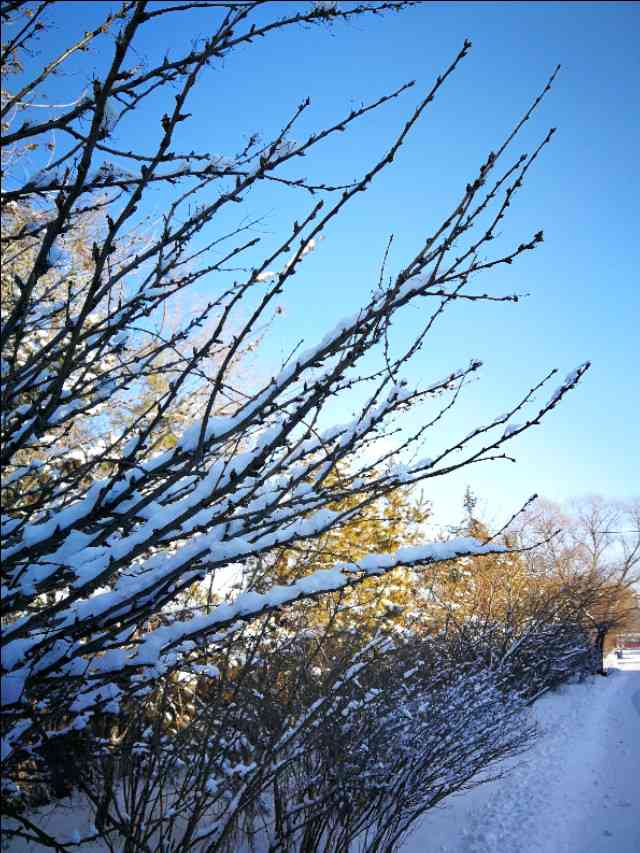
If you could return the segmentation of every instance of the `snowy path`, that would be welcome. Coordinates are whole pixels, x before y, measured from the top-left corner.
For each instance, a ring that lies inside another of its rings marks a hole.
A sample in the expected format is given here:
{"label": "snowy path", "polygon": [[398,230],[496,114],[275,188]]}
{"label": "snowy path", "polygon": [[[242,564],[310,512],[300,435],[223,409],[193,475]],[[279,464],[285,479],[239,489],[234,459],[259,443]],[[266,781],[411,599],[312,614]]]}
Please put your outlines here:
{"label": "snowy path", "polygon": [[640,853],[640,659],[619,663],[614,658],[609,663],[610,677],[582,685],[574,685],[540,700],[532,711],[543,731],[534,748],[519,760],[518,765],[506,778],[453,798],[426,816],[402,848],[401,853],[526,853]]}

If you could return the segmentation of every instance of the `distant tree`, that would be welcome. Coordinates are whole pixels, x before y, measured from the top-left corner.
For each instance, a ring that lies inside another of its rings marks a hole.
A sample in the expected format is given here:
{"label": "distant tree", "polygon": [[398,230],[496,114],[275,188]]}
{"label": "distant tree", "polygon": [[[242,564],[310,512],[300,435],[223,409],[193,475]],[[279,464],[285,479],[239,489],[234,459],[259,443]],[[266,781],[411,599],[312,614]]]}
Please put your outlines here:
{"label": "distant tree", "polygon": [[530,592],[535,583],[527,570],[525,554],[516,547],[515,539],[503,533],[497,535],[490,532],[489,527],[477,514],[478,499],[468,486],[463,499],[464,516],[459,524],[451,528],[451,533],[456,536],[471,537],[484,543],[499,542],[504,551],[479,559],[472,556],[466,556],[440,564],[431,572],[424,575],[424,580],[429,587],[438,621],[455,615],[457,619],[472,618],[492,621],[497,620],[512,626],[523,619],[527,618],[530,605]]}
{"label": "distant tree", "polygon": [[519,518],[513,532],[520,544],[541,543],[539,547],[526,552],[530,573],[546,585],[558,590],[572,605],[575,615],[592,633],[599,669],[604,672],[604,655],[612,648],[616,629],[622,629],[635,613],[634,591],[640,579],[640,527],[638,523],[640,502],[636,499],[627,502],[610,500],[597,496],[589,496],[571,501],[565,510],[549,501],[537,501],[526,514]]}

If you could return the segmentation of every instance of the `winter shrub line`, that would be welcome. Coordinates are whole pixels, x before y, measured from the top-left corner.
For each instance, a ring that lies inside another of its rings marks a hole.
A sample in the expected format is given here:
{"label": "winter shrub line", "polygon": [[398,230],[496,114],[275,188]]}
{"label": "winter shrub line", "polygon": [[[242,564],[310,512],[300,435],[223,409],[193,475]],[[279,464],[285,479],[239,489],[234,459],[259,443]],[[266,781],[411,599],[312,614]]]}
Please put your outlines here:
{"label": "winter shrub line", "polygon": [[[57,737],[60,744],[53,766],[60,784],[75,787],[93,807],[98,835],[110,849],[152,850],[157,849],[230,851],[248,849],[254,841],[260,849],[302,851],[392,851],[418,818],[451,793],[502,775],[501,760],[527,750],[536,735],[525,710],[540,694],[590,670],[592,654],[588,635],[577,626],[553,625],[512,640],[504,654],[505,626],[471,624],[461,633],[451,628],[435,637],[399,632],[392,636],[381,636],[355,651],[352,636],[339,641],[323,636],[325,664],[312,674],[308,662],[317,656],[314,639],[301,640],[298,631],[285,643],[277,631],[235,644],[253,665],[225,671],[223,657],[217,659],[218,678],[203,679],[198,665],[191,679],[164,685],[143,703],[132,703],[120,719],[104,717],[102,739],[94,728]],[[37,837],[23,825],[19,831],[24,839]],[[234,648],[227,648],[226,659],[233,660]]]}

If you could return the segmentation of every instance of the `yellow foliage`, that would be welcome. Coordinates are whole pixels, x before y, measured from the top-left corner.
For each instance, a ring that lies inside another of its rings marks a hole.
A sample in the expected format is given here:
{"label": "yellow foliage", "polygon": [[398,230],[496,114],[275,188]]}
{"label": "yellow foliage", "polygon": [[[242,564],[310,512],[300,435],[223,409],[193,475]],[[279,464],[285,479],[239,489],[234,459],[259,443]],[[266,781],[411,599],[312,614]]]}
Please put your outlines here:
{"label": "yellow foliage", "polygon": [[[301,548],[284,550],[279,553],[272,571],[275,582],[286,583],[319,569],[328,568],[339,561],[353,562],[369,554],[391,552],[420,541],[419,525],[427,519],[430,510],[422,502],[411,497],[407,489],[399,488],[368,504],[352,519],[314,540],[303,543]],[[411,570],[398,568],[381,577],[373,577],[352,588],[327,596],[305,611],[308,623],[315,627],[325,627],[331,623],[331,628],[337,631],[354,630],[365,637],[374,633],[381,624],[404,624],[410,611],[415,609],[415,573]],[[328,507],[335,511],[343,511],[357,507],[358,497],[349,497]],[[332,475],[337,479],[342,477],[341,472]]]}

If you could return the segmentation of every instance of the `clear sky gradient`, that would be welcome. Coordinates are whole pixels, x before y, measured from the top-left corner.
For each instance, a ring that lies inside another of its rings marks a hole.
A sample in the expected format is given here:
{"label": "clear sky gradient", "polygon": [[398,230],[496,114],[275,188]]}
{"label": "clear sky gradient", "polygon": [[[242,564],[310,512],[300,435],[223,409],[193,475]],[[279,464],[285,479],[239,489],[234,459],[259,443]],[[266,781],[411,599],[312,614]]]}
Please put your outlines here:
{"label": "clear sky gradient", "polygon": [[[282,299],[286,310],[266,341],[257,369],[268,375],[301,337],[309,346],[343,315],[352,312],[373,288],[388,235],[395,234],[389,272],[398,271],[433,226],[440,223],[490,150],[496,148],[559,62],[563,65],[554,87],[512,151],[530,151],[552,125],[559,128],[504,225],[498,248],[517,244],[543,227],[546,242],[508,270],[482,281],[482,288],[498,293],[527,292],[530,296],[518,304],[458,305],[441,321],[408,377],[431,382],[476,356],[485,362],[481,380],[469,388],[432,448],[503,412],[553,366],[563,375],[588,358],[594,365],[580,386],[542,425],[517,441],[512,448],[519,462],[479,466],[448,482],[434,483],[427,492],[442,518],[456,519],[466,483],[480,494],[489,515],[499,521],[535,490],[555,501],[590,492],[624,498],[640,492],[639,410],[639,267],[640,3],[453,3],[425,2],[401,14],[281,33],[237,52],[207,73],[188,107],[194,116],[181,126],[184,146],[231,155],[248,134],[257,130],[267,139],[286,121],[295,105],[309,95],[313,105],[304,128],[321,128],[360,104],[415,78],[417,87],[300,163],[298,173],[332,183],[355,178],[382,154],[420,97],[469,37],[474,47],[416,129],[390,169],[335,222]],[[251,194],[242,214],[262,218],[255,230],[269,247],[310,207],[308,198],[274,191]],[[173,54],[207,32],[207,10],[193,16],[170,15],[140,52],[166,46]],[[62,3],[44,52],[60,47],[73,30],[84,31],[108,9],[109,3]],[[86,83],[87,58],[75,77],[57,81],[56,90]],[[154,121],[145,113],[135,124],[141,146]],[[406,319],[408,333],[420,319],[410,312]],[[270,3],[283,13],[299,3]],[[100,67],[100,55],[89,60]]]}

